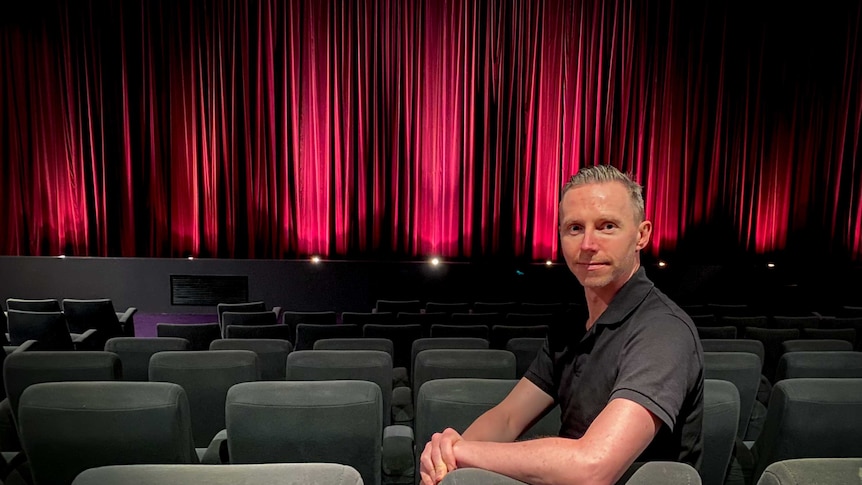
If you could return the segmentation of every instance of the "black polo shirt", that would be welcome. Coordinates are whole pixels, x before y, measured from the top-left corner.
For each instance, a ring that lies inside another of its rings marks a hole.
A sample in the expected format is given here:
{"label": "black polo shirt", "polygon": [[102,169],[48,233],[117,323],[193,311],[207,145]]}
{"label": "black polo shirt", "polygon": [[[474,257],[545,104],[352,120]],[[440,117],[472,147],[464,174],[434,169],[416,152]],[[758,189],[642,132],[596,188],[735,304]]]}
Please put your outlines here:
{"label": "black polo shirt", "polygon": [[685,462],[699,469],[703,445],[702,428],[704,380],[703,373],[703,351],[694,325],[689,317],[648,279],[642,267],[622,288],[589,331],[585,331],[585,321],[571,321],[552,331],[525,377],[553,398],[561,407],[561,437],[580,438],[601,411],[613,398],[625,398],[644,406],[664,423],[655,438],[637,461],[667,460]]}

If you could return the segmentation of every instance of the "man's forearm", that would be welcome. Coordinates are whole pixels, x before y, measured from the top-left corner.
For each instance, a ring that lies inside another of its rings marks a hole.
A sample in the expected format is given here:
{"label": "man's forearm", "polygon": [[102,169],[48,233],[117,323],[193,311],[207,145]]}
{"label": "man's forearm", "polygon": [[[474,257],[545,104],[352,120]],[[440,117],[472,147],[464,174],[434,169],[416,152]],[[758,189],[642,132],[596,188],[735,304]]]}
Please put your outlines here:
{"label": "man's forearm", "polygon": [[454,449],[458,468],[471,467],[486,469],[500,473],[531,484],[600,484],[613,483],[617,477],[608,475],[607,470],[600,467],[600,460],[594,454],[582,449],[577,440],[562,438],[545,438],[534,440],[510,443],[481,442],[465,440],[457,442]]}

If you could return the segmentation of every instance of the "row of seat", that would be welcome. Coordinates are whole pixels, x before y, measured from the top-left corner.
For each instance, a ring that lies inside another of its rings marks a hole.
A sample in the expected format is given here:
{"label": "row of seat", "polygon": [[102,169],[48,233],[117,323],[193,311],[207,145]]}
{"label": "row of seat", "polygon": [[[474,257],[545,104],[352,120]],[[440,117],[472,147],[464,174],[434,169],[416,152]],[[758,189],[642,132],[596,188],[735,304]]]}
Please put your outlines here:
{"label": "row of seat", "polygon": [[[196,463],[200,458],[193,441],[184,387],[173,383],[89,382],[36,383],[24,390],[18,407],[22,444],[36,483],[70,483],[80,470],[107,464],[121,462]],[[385,430],[382,420],[383,406],[380,387],[368,381],[325,380],[321,381],[245,382],[231,385],[225,400],[226,427],[222,437],[228,463],[333,462],[348,465],[359,471],[364,483],[382,484],[384,472]],[[768,465],[786,458],[860,456],[859,434],[862,430],[862,379],[793,379],[780,382],[773,390],[767,425],[750,450],[749,483],[756,483]],[[423,443],[436,431],[448,426],[460,431],[509,392],[517,381],[501,379],[451,378],[429,381],[420,389],[416,415],[415,443]],[[705,393],[703,483],[720,483],[734,447],[739,398],[735,387],[728,381],[707,379]],[[548,435],[548,429],[533,429],[522,438]],[[69,459],[71,448],[84,458]],[[115,444],[118,439],[132,445]]]}

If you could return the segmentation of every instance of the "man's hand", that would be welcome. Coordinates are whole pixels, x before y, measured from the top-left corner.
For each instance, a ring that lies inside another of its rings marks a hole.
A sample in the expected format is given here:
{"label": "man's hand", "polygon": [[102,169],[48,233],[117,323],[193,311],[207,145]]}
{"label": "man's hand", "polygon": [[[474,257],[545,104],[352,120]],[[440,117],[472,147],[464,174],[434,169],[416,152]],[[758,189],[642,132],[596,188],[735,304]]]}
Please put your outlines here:
{"label": "man's hand", "polygon": [[434,485],[442,480],[447,473],[457,468],[457,463],[454,451],[454,447],[457,442],[462,441],[461,435],[451,428],[447,428],[441,433],[435,433],[427,444],[420,458],[420,477],[423,485]]}

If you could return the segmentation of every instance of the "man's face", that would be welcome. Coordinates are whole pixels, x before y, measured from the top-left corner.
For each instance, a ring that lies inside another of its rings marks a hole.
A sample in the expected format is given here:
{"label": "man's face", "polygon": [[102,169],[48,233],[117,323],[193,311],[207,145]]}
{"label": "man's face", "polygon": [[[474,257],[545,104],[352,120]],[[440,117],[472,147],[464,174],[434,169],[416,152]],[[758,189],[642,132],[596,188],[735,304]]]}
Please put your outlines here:
{"label": "man's face", "polygon": [[569,268],[585,288],[600,293],[609,292],[609,296],[614,295],[639,267],[639,250],[646,246],[651,233],[651,223],[647,221],[636,223],[633,204],[623,183],[614,182],[594,183],[571,188],[566,192],[560,204],[560,232],[562,252]]}

